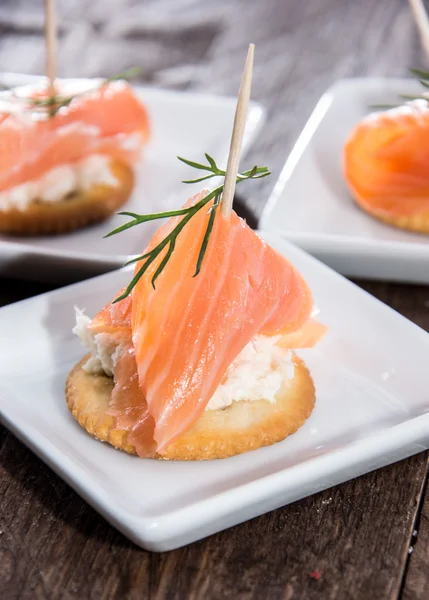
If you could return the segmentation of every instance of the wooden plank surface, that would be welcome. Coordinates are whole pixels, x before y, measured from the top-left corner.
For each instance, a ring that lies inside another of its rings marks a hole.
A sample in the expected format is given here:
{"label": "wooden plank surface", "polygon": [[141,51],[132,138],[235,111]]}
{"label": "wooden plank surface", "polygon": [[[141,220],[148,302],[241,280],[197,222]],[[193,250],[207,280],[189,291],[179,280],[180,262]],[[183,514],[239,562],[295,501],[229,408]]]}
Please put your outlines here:
{"label": "wooden plank surface", "polygon": [[[428,459],[425,453],[301,501],[177,551],[161,555],[147,553],[135,547],[109,525],[5,429],[0,428],[0,596],[7,599],[60,598],[261,598],[308,599],[427,598],[429,547],[429,498],[423,504],[423,493],[428,471]],[[407,66],[427,66],[405,0],[309,0],[303,3],[292,0],[157,0],[141,2],[130,0],[59,1],[60,29],[59,73],[65,76],[110,74],[137,63],[144,67],[143,81],[151,85],[234,94],[237,90],[248,41],[257,43],[252,97],[268,105],[268,123],[248,157],[249,164],[269,164],[274,176],[246,188],[240,204],[256,222],[294,141],[323,90],[338,77],[361,75],[404,75]],[[4,0],[0,5],[0,70],[40,73],[44,66],[42,3],[29,0]],[[429,331],[429,288],[362,281],[357,283]],[[1,279],[0,305],[46,291],[52,286]]]}
{"label": "wooden plank surface", "polygon": [[413,552],[410,554],[408,567],[404,579],[403,600],[426,600],[428,597],[428,591],[429,587],[428,578],[429,552],[429,491],[426,478],[426,488],[421,500],[421,510],[418,515],[412,537],[413,545]]}

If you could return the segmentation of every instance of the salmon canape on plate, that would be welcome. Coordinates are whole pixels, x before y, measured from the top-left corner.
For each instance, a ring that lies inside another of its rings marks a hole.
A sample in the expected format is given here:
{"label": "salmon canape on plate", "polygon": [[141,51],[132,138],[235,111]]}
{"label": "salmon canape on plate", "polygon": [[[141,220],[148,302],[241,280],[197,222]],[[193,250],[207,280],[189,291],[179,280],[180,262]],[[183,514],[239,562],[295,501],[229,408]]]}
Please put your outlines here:
{"label": "salmon canape on plate", "polygon": [[371,114],[358,123],[345,145],[343,158],[345,178],[354,199],[363,209],[373,216],[391,225],[416,232],[429,233],[429,101],[423,98],[419,98],[392,109]]}
{"label": "salmon canape on plate", "polygon": [[[410,69],[411,73],[418,78],[424,89],[419,96],[401,95],[401,106],[371,114],[358,123],[351,134],[344,148],[344,168],[345,178],[353,197],[360,207],[376,218],[401,229],[429,234],[429,97],[427,93],[429,85],[429,73],[418,69]],[[429,57],[429,41],[428,18],[423,2],[410,2],[411,9],[425,49]]]}
{"label": "salmon canape on plate", "polygon": [[115,234],[150,220],[169,217],[168,221],[157,231],[142,255],[131,261],[136,263],[134,278],[92,321],[78,310],[75,332],[91,350],[71,371],[66,384],[67,405],[77,420],[91,435],[139,457],[178,460],[204,460],[225,458],[277,442],[294,433],[310,415],[316,399],[313,381],[305,365],[293,352],[294,348],[314,345],[325,332],[325,326],[311,320],[313,303],[309,288],[293,266],[258,236],[232,209],[235,184],[269,175],[267,167],[256,167],[239,174],[238,167],[249,99],[254,47],[250,44],[237,104],[227,169],[220,169],[213,158],[206,153],[207,165],[179,159],[198,170],[199,176],[185,183],[196,183],[216,177],[224,177],[224,183],[211,191],[205,190],[194,196],[179,210],[149,215],[125,213],[132,220],[110,233]]}
{"label": "salmon canape on plate", "polygon": [[23,86],[0,92],[0,231],[23,235],[52,234],[71,231],[107,218],[126,202],[133,188],[134,174],[132,169],[149,137],[149,121],[147,112],[129,84],[122,80],[60,80],[55,80],[55,96],[49,95],[47,84]]}
{"label": "salmon canape on plate", "polygon": [[[134,277],[127,289],[118,291],[118,296],[91,319],[78,310],[75,331],[90,351],[69,374],[66,389],[67,404],[76,420],[92,435],[122,450],[142,457],[187,460],[224,458],[278,442],[296,431],[310,415],[315,401],[315,391],[312,379],[304,363],[293,353],[296,348],[314,346],[327,329],[312,318],[314,308],[311,292],[302,277],[292,265],[258,236],[233,210],[227,219],[219,209],[222,187],[210,192],[206,190],[193,197],[160,228],[136,263]],[[239,176],[245,178],[263,177],[265,168],[255,168]],[[136,216],[120,230],[152,218]],[[211,166],[216,164],[208,157]]]}

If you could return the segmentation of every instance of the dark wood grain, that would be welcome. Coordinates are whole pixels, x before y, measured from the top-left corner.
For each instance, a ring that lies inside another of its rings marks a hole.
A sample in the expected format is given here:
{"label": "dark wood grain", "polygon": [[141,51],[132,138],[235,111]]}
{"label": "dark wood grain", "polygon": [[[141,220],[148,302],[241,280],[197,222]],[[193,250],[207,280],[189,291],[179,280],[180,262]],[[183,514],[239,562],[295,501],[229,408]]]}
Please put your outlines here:
{"label": "dark wood grain", "polygon": [[106,523],[13,436],[3,433],[0,454],[3,495],[1,503],[0,573],[6,598],[133,598],[293,598],[306,599],[333,598],[397,598],[415,525],[416,510],[427,467],[427,455],[420,455],[286,507],[182,549],[162,555],[147,553],[135,547]]}
{"label": "dark wood grain", "polygon": [[[428,471],[428,457],[425,453],[362,477],[176,551],[160,555],[143,552],[112,528],[10,433],[0,427],[0,598],[25,599],[196,598],[362,599],[427,598],[429,586],[429,496],[422,500]],[[59,69],[62,76],[111,74],[138,62],[145,66],[143,81],[151,85],[223,93],[236,93],[248,41],[257,43],[253,96],[269,108],[268,123],[248,157],[249,163],[269,163],[274,176],[245,191],[240,205],[256,222],[290,149],[322,91],[337,78],[358,75],[403,75],[408,65],[425,66],[407,4],[404,0],[310,0],[302,3],[291,0],[157,0],[141,2],[134,0],[63,0],[59,3],[60,25]],[[41,3],[28,0],[3,0],[0,4],[0,70],[40,73],[44,65]],[[358,281],[359,285],[429,331],[429,287]],[[0,305],[50,290],[51,286],[0,279]]]}
{"label": "dark wood grain", "polygon": [[412,552],[409,557],[409,562],[405,577],[403,599],[406,600],[425,600],[428,596],[428,576],[429,554],[429,491],[426,480],[426,488],[421,500],[421,509],[413,531],[412,542]]}

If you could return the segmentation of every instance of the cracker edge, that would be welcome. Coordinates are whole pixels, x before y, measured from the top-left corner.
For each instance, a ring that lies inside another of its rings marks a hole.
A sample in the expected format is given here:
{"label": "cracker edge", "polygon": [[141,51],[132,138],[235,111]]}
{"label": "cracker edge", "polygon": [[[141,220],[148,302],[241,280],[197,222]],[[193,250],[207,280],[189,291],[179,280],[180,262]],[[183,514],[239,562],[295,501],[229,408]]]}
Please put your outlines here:
{"label": "cracker edge", "polygon": [[[285,379],[282,390],[278,393],[277,402],[273,404],[265,400],[235,402],[227,408],[214,411],[206,411],[188,432],[170,445],[162,455],[157,455],[153,458],[175,460],[208,460],[225,458],[253,450],[279,442],[297,431],[311,414],[315,403],[315,390],[312,378],[304,363],[295,357],[296,361],[294,379]],[[92,436],[101,441],[109,443],[117,449],[136,455],[135,447],[127,443],[127,432],[116,428],[116,418],[107,414],[108,407],[113,386],[113,380],[105,375],[95,375],[86,373],[82,368],[90,356],[88,354],[73,368],[68,377],[66,385],[66,399],[69,410],[78,423]],[[252,425],[242,428],[237,423],[250,420]]]}
{"label": "cracker edge", "polygon": [[357,205],[368,214],[374,218],[394,227],[405,230],[412,231],[416,233],[425,234],[429,234],[429,213],[427,212],[418,214],[397,216],[387,215],[382,211],[370,207],[358,198],[354,196],[354,199]]}
{"label": "cracker edge", "polygon": [[134,173],[132,167],[121,161],[112,158],[108,166],[115,178],[119,181],[119,185],[114,187],[102,184],[95,185],[89,190],[76,193],[71,199],[52,204],[44,203],[32,203],[23,211],[16,209],[0,210],[0,231],[5,233],[22,236],[31,235],[59,234],[72,231],[106,219],[119,209],[128,199],[134,187]]}

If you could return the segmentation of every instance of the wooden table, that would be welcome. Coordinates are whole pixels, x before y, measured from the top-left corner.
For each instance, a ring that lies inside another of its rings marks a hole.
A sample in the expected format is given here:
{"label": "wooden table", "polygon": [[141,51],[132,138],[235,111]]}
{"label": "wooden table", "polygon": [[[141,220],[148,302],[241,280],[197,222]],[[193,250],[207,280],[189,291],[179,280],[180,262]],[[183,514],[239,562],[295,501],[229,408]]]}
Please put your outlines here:
{"label": "wooden table", "polygon": [[[4,599],[208,598],[319,599],[335,598],[423,600],[429,598],[429,497],[426,491],[428,456],[427,452],[311,497],[177,551],[156,555],[138,549],[108,524],[5,429],[0,429],[0,596]],[[248,41],[257,43],[253,96],[269,108],[268,122],[247,162],[269,164],[274,176],[247,188],[249,196],[243,201],[249,215],[256,221],[293,143],[323,90],[339,77],[364,75],[404,75],[409,65],[428,67],[405,0],[236,0],[161,0],[141,2],[126,0],[64,0],[58,4],[61,21],[59,69],[62,76],[110,74],[137,63],[145,65],[144,81],[153,85],[236,94]],[[41,4],[26,0],[4,0],[0,5],[0,70],[41,73],[44,65]],[[362,287],[429,331],[429,289],[425,287],[358,281]],[[5,304],[52,289],[46,285],[4,279],[0,281],[0,304]]]}

